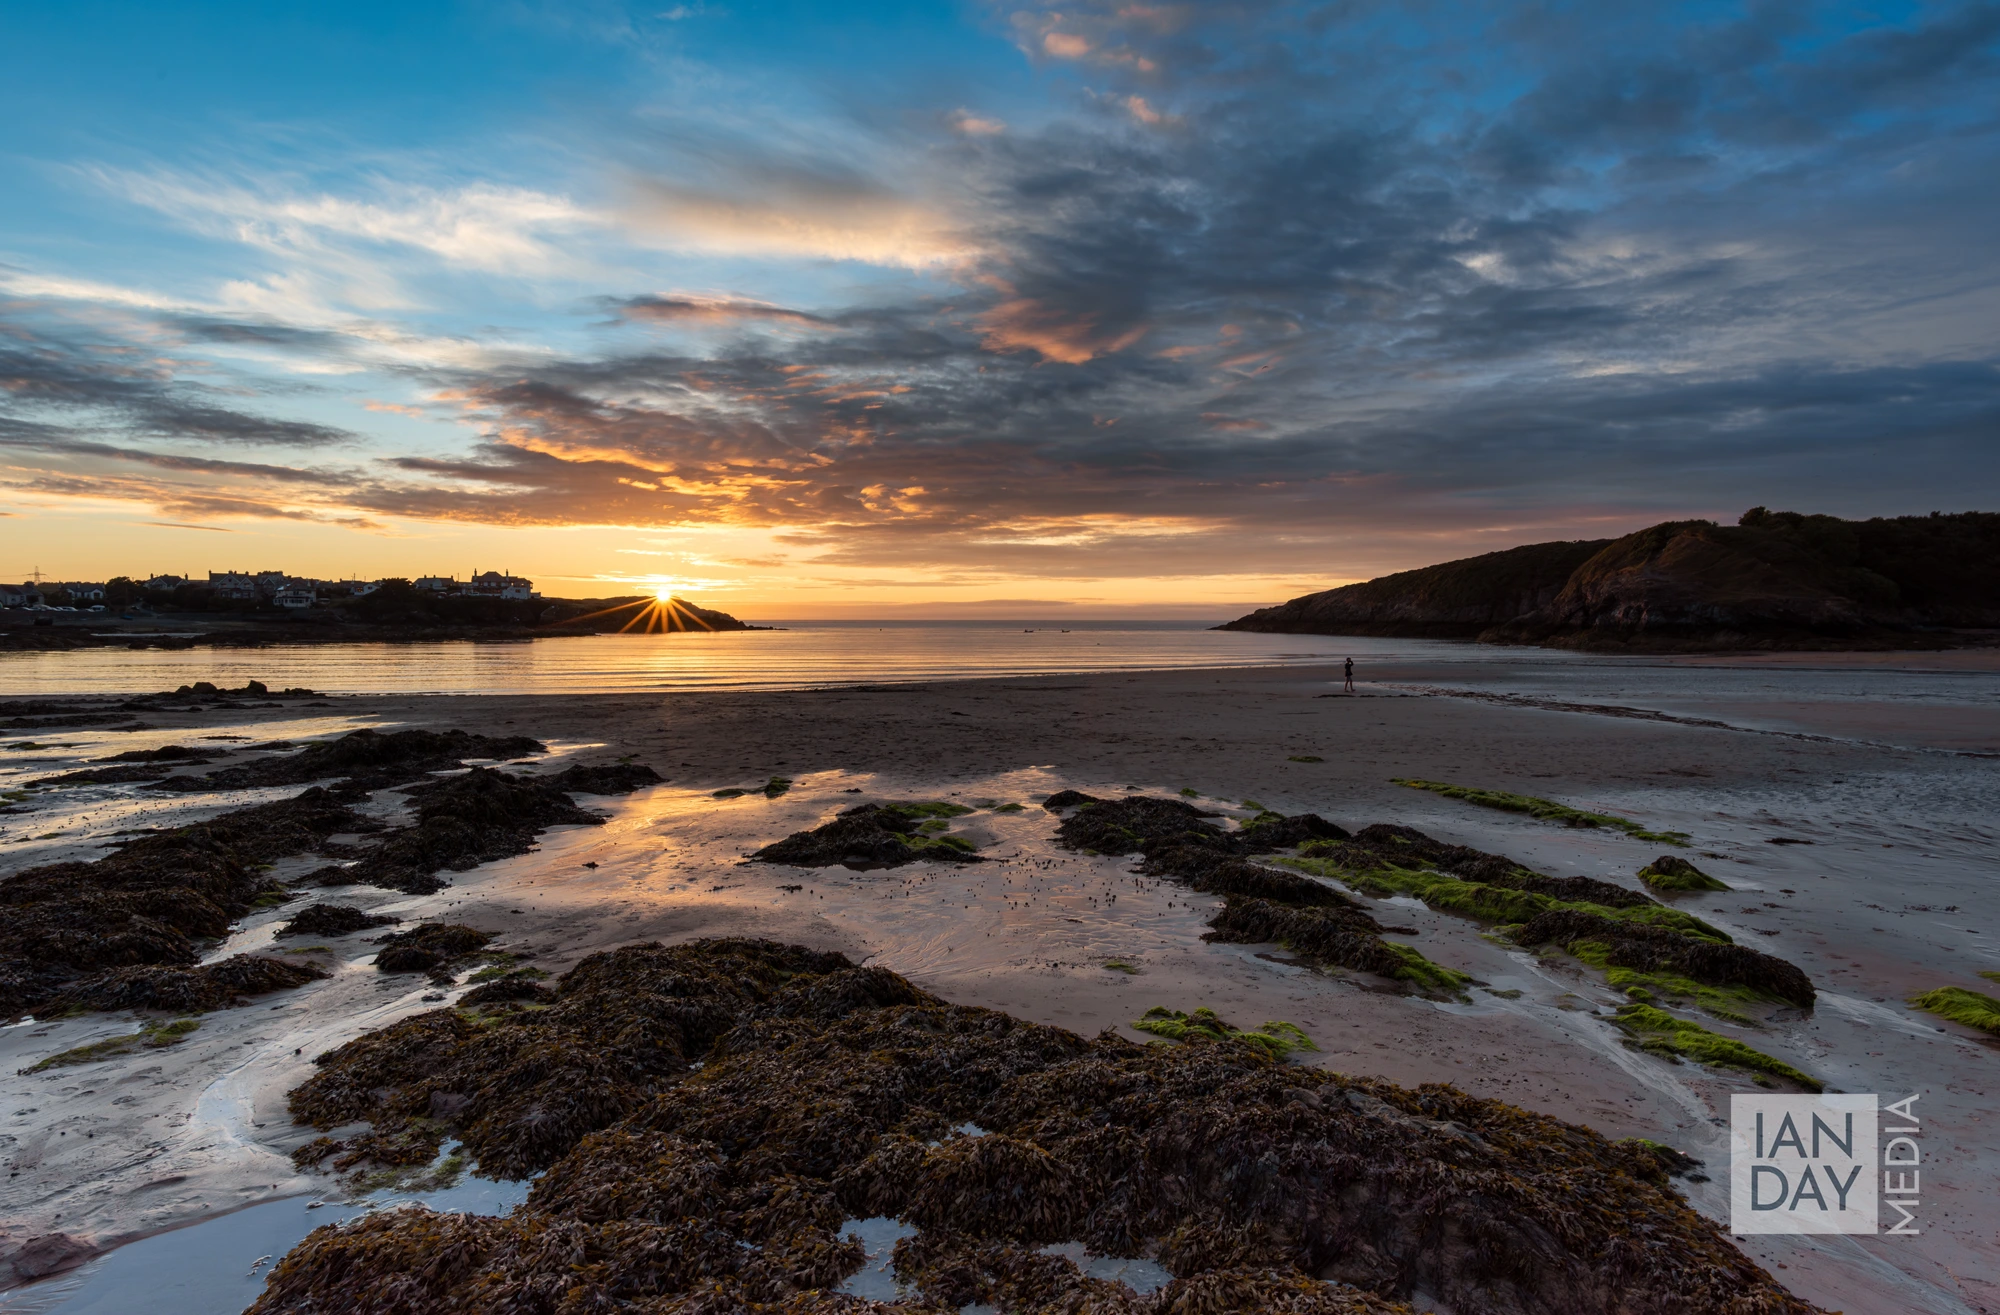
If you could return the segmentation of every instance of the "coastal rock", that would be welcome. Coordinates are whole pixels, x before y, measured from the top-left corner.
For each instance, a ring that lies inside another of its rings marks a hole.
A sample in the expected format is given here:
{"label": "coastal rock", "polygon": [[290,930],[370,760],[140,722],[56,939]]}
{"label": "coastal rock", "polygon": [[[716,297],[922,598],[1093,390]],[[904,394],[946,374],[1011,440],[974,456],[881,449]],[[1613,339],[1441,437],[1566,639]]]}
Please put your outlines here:
{"label": "coastal rock", "polygon": [[304,935],[336,937],[351,934],[357,931],[398,922],[393,916],[371,915],[355,907],[328,903],[315,903],[298,912],[273,933],[277,939]]}
{"label": "coastal rock", "polygon": [[1938,647],[1954,641],[1940,629],[2000,627],[2000,513],[1849,520],[1756,508],[1730,527],[1703,520],[1665,522],[1615,540],[1536,544],[1405,572],[1293,599],[1217,628],[1266,632],[1453,637],[1609,651],[1700,651],[1739,648]]}
{"label": "coastal rock", "polygon": [[[25,870],[0,882],[0,1014],[14,1016],[33,1011],[92,973],[149,966],[192,967],[199,959],[196,941],[221,937],[261,899],[283,893],[260,869],[277,859],[315,849],[334,833],[368,833],[382,827],[316,787],[296,797],[240,809],[170,832],[142,837],[95,861],[59,863]],[[199,995],[208,988],[196,985],[185,988]]]}
{"label": "coastal rock", "polygon": [[[504,1219],[393,1210],[317,1230],[277,1263],[251,1315],[362,1311],[356,1295],[392,1292],[408,1315],[487,1309],[699,1311],[860,1309],[830,1289],[864,1263],[861,1248],[840,1234],[855,1216],[898,1215],[918,1226],[893,1252],[894,1274],[916,1292],[885,1310],[954,1309],[971,1300],[1037,1309],[1156,1312],[1258,1309],[1400,1315],[1412,1299],[1484,1315],[1809,1315],[1813,1308],[1788,1294],[1673,1191],[1658,1157],[1588,1130],[1433,1084],[1418,1091],[1284,1064],[1262,1047],[1230,1038],[1141,1047],[1108,1034],[1095,1040],[935,998],[888,972],[857,970],[845,957],[760,941],[718,940],[593,954],[558,982],[553,1005],[532,1011],[433,1011],[367,1034],[316,1061],[320,1072],[291,1095],[295,1114],[322,1127],[367,1120],[372,1132],[311,1154],[415,1158],[455,1134],[489,1173],[539,1177],[526,1203]],[[1043,1240],[1075,1240],[1100,1255],[1157,1257],[1174,1281],[1151,1299],[1036,1250]]]}
{"label": "coastal rock", "polygon": [[461,767],[466,759],[502,760],[542,754],[546,746],[526,736],[491,737],[455,730],[441,732],[418,730],[383,732],[363,728],[333,740],[314,743],[293,754],[267,757],[200,776],[174,776],[148,787],[175,793],[298,785],[347,777],[349,790],[364,792],[420,780],[432,773]]}
{"label": "coastal rock", "polygon": [[926,860],[961,863],[982,861],[967,841],[937,831],[945,819],[972,811],[956,805],[940,803],[885,803],[861,805],[841,812],[832,821],[765,846],[750,856],[757,861],[804,867],[844,866],[854,870],[889,868]]}
{"label": "coastal rock", "polygon": [[56,1232],[29,1238],[5,1260],[18,1281],[28,1282],[45,1278],[74,1269],[97,1254],[98,1249],[94,1244],[66,1233]]}

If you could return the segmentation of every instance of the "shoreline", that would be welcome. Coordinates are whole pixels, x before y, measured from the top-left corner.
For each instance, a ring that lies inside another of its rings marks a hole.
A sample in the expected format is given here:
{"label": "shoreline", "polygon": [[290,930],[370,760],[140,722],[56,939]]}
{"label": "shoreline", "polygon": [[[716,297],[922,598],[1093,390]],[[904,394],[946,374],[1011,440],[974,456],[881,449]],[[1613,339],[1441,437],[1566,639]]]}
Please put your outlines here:
{"label": "shoreline", "polygon": [[[562,756],[635,754],[671,780],[634,797],[583,800],[612,821],[546,832],[537,853],[482,866],[433,897],[342,889],[340,902],[489,925],[555,973],[593,950],[642,940],[750,933],[868,956],[948,998],[1089,1034],[1128,1026],[1147,1006],[1212,1004],[1233,1021],[1296,1020],[1324,1047],[1312,1064],[1412,1085],[1437,1080],[1619,1135],[1655,1136],[1717,1164],[1712,1111],[1736,1081],[1631,1055],[1593,1011],[1559,1006],[1588,983],[1539,978],[1463,920],[1392,901],[1424,953],[1524,996],[1450,1007],[1288,967],[1253,948],[1200,941],[1216,901],[1175,889],[1133,891],[1125,859],[1090,860],[1058,850],[1032,792],[1068,788],[1259,799],[1283,811],[1318,811],[1346,826],[1388,820],[1517,858],[1541,870],[1626,880],[1653,852],[1618,835],[1564,830],[1389,785],[1392,774],[1518,788],[1696,833],[1738,893],[1689,906],[1736,935],[1805,965],[1823,992],[1814,1024],[1761,1042],[1844,1089],[1867,1089],[1894,1064],[1976,1082],[1991,1048],[1902,1010],[1900,996],[1970,971],[1898,916],[1884,936],[1854,918],[1884,842],[1926,855],[1898,897],[1975,905],[1985,843],[1878,797],[1865,846],[1841,836],[1863,795],[1828,788],[1835,778],[1887,772],[1955,808],[1992,781],[1985,764],[1846,742],[1804,743],[1707,729],[1369,691],[1351,700],[1317,700],[1329,672],[1301,667],[1256,667],[986,680],[750,693],[486,697],[480,729],[552,740]],[[978,819],[996,861],[891,887],[876,874],[792,874],[738,866],[741,854],[863,798],[950,798],[1011,796],[1026,812]],[[1917,1303],[1866,1255],[1806,1239],[1766,1239],[1745,1248],[1799,1288],[1801,1263],[1911,1309],[1950,1311],[1948,1272],[2000,1295],[2000,1277],[1950,1231],[1902,1255],[1929,1294]],[[350,964],[334,980],[216,1015],[177,1054],[203,1073],[295,998],[309,999],[305,1029],[358,1030],[348,993],[376,1020],[425,1007],[421,990],[382,987],[356,937]],[[340,725],[466,726],[461,697],[350,696],[315,711],[321,735]],[[61,732],[121,749],[203,731],[263,729],[278,716],[172,714],[151,732]],[[306,1070],[275,1065],[248,1099],[271,1156],[290,1148],[281,1095]],[[1966,1130],[1977,1151],[1942,1189],[1959,1219],[1991,1214],[1967,1195],[2000,1163],[2000,1148]],[[255,1158],[192,1183],[181,1201],[258,1181],[266,1201],[283,1193]],[[33,1040],[44,1049],[130,1028],[96,1014]],[[1098,967],[1119,938],[1142,935],[1135,978]],[[788,795],[715,800],[713,789],[752,786],[775,774],[795,780]],[[6,871],[64,850],[7,836]],[[1125,908],[1157,915],[1140,928],[1089,901],[1115,885]],[[1776,887],[1806,884],[1840,910],[1794,909]],[[246,920],[223,949],[253,948],[270,915]],[[1011,947],[998,957],[960,944],[976,930]],[[1803,828],[1814,847],[1771,848],[1770,834]],[[1746,923],[1735,905],[1758,888],[1771,906]],[[29,1038],[0,1032],[9,1075]],[[8,1218],[26,1217],[19,1178],[9,1186]],[[1688,1194],[1705,1211],[1719,1208],[1712,1182]],[[87,1184],[102,1176],[71,1161],[58,1175]],[[811,912],[779,886],[810,884]],[[1808,1283],[1804,1295],[1838,1306],[1841,1299]],[[1033,890],[1034,916],[1006,907]],[[178,1080],[147,1099],[185,1097]]]}

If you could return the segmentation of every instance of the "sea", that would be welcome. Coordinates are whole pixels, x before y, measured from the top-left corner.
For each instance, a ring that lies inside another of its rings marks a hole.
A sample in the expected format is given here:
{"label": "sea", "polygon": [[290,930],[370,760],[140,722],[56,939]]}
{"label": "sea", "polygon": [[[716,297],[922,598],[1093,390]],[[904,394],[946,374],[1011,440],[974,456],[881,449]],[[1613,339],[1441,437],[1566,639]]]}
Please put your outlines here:
{"label": "sea", "polygon": [[1215,668],[1274,667],[1323,668],[1353,658],[1358,681],[1376,690],[1542,703],[1575,703],[1898,746],[1965,752],[2000,751],[1991,730],[2000,708],[2000,662],[1954,653],[1676,657],[1605,655],[1458,641],[1221,632],[1194,622],[1069,621],[775,622],[771,628],[737,632],[580,636],[501,642],[373,643],[167,650],[112,647],[64,652],[0,654],[0,696],[150,695],[202,680],[233,688],[255,678],[274,688],[303,687],[334,694],[510,695],[783,690],[870,684]]}

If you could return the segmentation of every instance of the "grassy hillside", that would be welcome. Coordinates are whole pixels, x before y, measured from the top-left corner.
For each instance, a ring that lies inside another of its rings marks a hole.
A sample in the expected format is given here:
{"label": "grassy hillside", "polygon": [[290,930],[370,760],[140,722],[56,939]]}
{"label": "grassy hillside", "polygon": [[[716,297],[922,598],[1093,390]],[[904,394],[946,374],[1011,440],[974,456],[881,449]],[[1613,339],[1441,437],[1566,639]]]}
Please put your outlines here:
{"label": "grassy hillside", "polygon": [[1959,641],[1947,629],[2000,627],[2000,514],[1978,512],[1854,521],[1757,508],[1729,527],[1703,520],[1661,523],[1616,540],[1536,544],[1406,572],[1294,599],[1220,627],[1267,632],[1457,637],[1587,648],[1659,651],[1751,647],[1931,647]]}

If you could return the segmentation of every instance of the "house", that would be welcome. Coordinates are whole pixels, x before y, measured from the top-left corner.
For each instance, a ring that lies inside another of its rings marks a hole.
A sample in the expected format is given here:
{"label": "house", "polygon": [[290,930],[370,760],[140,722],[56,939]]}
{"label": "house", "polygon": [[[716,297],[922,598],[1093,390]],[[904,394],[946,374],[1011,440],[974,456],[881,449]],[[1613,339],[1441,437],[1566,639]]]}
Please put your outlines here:
{"label": "house", "polygon": [[267,571],[259,571],[254,578],[257,596],[268,598],[292,586],[292,582],[283,571]]}
{"label": "house", "polygon": [[24,585],[0,585],[0,607],[9,608],[24,607],[42,601],[39,592],[34,591],[32,586]]}
{"label": "house", "polygon": [[468,595],[509,600],[528,600],[539,598],[539,594],[533,591],[531,580],[499,572],[474,573],[464,591]]}
{"label": "house", "polygon": [[460,586],[454,577],[419,577],[412,582],[412,587],[416,589],[446,594],[458,593]]}
{"label": "house", "polygon": [[316,593],[310,588],[288,588],[275,593],[272,600],[276,606],[289,610],[302,610],[310,608],[316,602]]}
{"label": "house", "polygon": [[58,591],[67,595],[71,602],[102,602],[105,595],[104,585],[71,581],[58,587]]}
{"label": "house", "polygon": [[348,583],[349,594],[354,597],[365,597],[379,590],[382,585],[379,581],[353,581]]}
{"label": "house", "polygon": [[186,578],[168,574],[151,577],[143,582],[145,588],[149,590],[170,591],[183,587],[189,583]]}
{"label": "house", "polygon": [[211,571],[208,576],[208,587],[218,598],[243,601],[255,601],[259,596],[257,577],[246,573],[231,571],[218,573]]}

